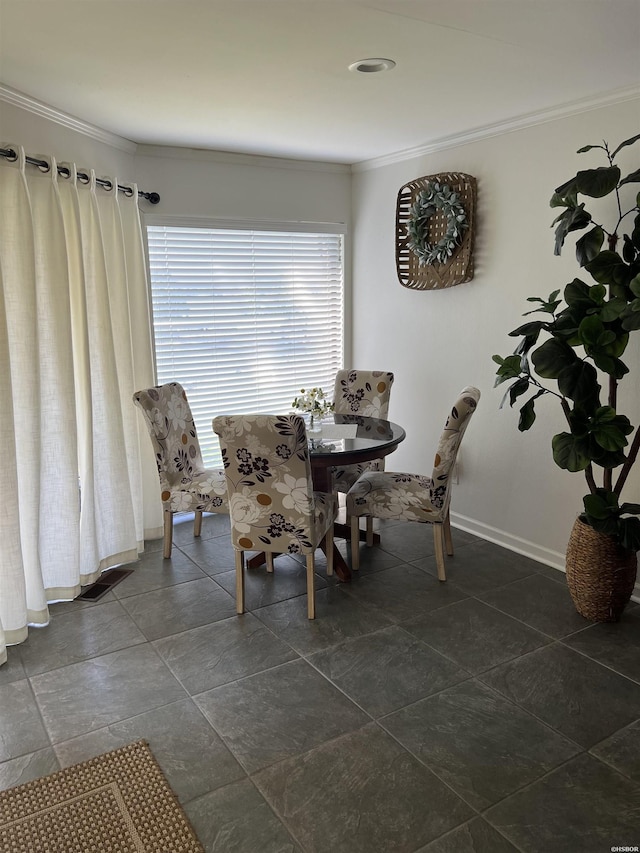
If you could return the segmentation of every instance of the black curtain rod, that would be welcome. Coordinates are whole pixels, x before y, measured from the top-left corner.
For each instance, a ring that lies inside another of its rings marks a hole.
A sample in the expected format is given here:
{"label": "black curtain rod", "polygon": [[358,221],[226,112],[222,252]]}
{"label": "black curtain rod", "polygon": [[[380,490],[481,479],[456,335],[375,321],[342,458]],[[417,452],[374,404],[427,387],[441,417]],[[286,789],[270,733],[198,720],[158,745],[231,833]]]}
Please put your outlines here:
{"label": "black curtain rod", "polygon": [[[156,192],[150,193],[138,190],[138,195],[149,201],[152,204],[158,204],[160,200],[160,195]],[[27,163],[49,170],[50,164],[46,161],[27,156],[25,158]],[[18,157],[17,152],[13,149],[4,149],[0,148],[0,155],[10,160],[15,161]],[[104,179],[96,178],[96,183],[108,189],[112,189],[112,182]],[[70,176],[70,170],[63,166],[57,165],[57,172],[67,178]],[[117,189],[123,192],[128,196],[133,196],[133,188],[124,186],[118,185]],[[77,172],[77,177],[84,182],[88,182],[91,178],[85,173],[81,172]]]}

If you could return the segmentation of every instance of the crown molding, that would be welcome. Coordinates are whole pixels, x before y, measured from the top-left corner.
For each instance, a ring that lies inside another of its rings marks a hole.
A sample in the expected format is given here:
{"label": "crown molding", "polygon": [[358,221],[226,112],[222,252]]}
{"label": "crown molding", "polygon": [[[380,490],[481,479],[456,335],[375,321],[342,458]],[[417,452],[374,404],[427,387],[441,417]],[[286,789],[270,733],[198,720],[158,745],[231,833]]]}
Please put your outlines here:
{"label": "crown molding", "polygon": [[122,150],[129,154],[135,154],[138,146],[133,142],[54,108],[32,97],[0,84],[0,100],[13,105],[110,146]]}
{"label": "crown molding", "polygon": [[351,166],[346,164],[307,160],[300,160],[262,155],[255,155],[206,149],[139,144],[136,153],[136,157],[144,156],[198,161],[203,162],[218,162],[232,165],[253,166],[282,169],[342,173],[351,173]]}
{"label": "crown molding", "polygon": [[556,107],[527,114],[504,121],[475,128],[465,132],[441,138],[433,142],[380,157],[352,164],[352,172],[362,172],[397,163],[490,138],[573,116],[585,112],[640,98],[640,85],[612,91],[604,95],[591,97],[560,105]]}

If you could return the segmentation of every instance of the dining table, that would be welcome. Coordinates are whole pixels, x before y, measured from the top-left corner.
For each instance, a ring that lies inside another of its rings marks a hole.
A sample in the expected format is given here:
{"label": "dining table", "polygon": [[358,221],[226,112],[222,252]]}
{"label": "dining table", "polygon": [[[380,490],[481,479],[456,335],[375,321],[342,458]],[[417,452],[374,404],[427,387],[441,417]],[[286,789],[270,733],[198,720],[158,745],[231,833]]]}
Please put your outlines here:
{"label": "dining table", "polygon": [[[311,468],[314,490],[329,493],[333,492],[333,468],[362,463],[382,458],[393,452],[406,436],[405,430],[397,424],[383,419],[359,415],[333,414],[324,418],[315,430],[308,430]],[[351,581],[351,571],[340,551],[334,543],[334,572],[341,582]],[[351,530],[348,524],[334,523],[334,538],[350,538]],[[326,553],[324,542],[320,547]]]}
{"label": "dining table", "polygon": [[[306,425],[313,487],[316,492],[333,493],[333,469],[383,458],[394,451],[406,436],[405,430],[397,424],[383,419],[353,414],[328,414],[322,421]],[[347,583],[351,580],[351,571],[340,550],[333,542],[334,572],[339,581]],[[336,522],[334,526],[334,538],[351,538],[350,525]],[[259,553],[247,560],[247,568],[255,568],[265,562],[265,554]],[[326,555],[326,544],[324,540],[320,547]]]}

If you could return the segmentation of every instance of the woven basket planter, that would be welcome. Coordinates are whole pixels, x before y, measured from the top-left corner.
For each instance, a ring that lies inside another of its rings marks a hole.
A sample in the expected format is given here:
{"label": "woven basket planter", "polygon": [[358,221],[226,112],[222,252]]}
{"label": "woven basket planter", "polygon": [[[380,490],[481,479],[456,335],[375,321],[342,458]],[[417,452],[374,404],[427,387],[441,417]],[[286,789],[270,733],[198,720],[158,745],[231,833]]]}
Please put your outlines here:
{"label": "woven basket planter", "polygon": [[595,622],[613,622],[618,621],[633,592],[637,569],[637,556],[635,552],[623,549],[610,537],[598,532],[578,518],[573,526],[566,553],[566,574],[568,587],[576,609],[584,617]]}

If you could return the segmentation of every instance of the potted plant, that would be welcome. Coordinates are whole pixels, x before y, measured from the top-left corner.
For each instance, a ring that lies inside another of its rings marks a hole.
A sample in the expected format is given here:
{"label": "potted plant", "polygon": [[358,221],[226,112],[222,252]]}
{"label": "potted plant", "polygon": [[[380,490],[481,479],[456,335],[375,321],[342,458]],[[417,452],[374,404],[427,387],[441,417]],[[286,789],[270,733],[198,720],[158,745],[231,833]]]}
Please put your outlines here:
{"label": "potted plant", "polygon": [[327,398],[325,393],[322,388],[316,387],[306,390],[301,388],[300,395],[295,397],[291,404],[293,409],[297,409],[304,413],[309,415],[309,429],[313,431],[315,418],[322,419],[325,415],[334,410],[334,404]]}
{"label": "potted plant", "polygon": [[[618,410],[618,386],[623,379],[636,388],[640,382],[640,366],[622,361],[632,333],[640,330],[640,197],[627,185],[640,182],[640,168],[623,177],[615,160],[620,151],[640,140],[640,133],[610,150],[608,144],[583,146],[578,154],[600,149],[607,165],[582,170],[555,190],[549,205],[563,209],[551,225],[555,227],[555,254],[559,256],[569,233],[584,231],[575,244],[576,258],[587,279],[577,278],[545,298],[529,297],[536,307],[525,313],[542,315],[523,324],[508,334],[521,338],[512,356],[492,356],[498,367],[496,385],[512,381],[501,403],[519,404],[519,431],[529,430],[536,419],[535,407],[540,398],[557,399],[568,428],[552,438],[553,459],[560,468],[584,474],[588,489],[567,548],[567,581],[578,612],[595,621],[617,621],[632,594],[637,568],[636,552],[640,549],[640,504],[622,502],[621,493],[637,460],[640,444],[640,427]],[[605,212],[606,221],[587,210],[580,196],[594,200],[612,196],[607,202],[589,202]]]}

